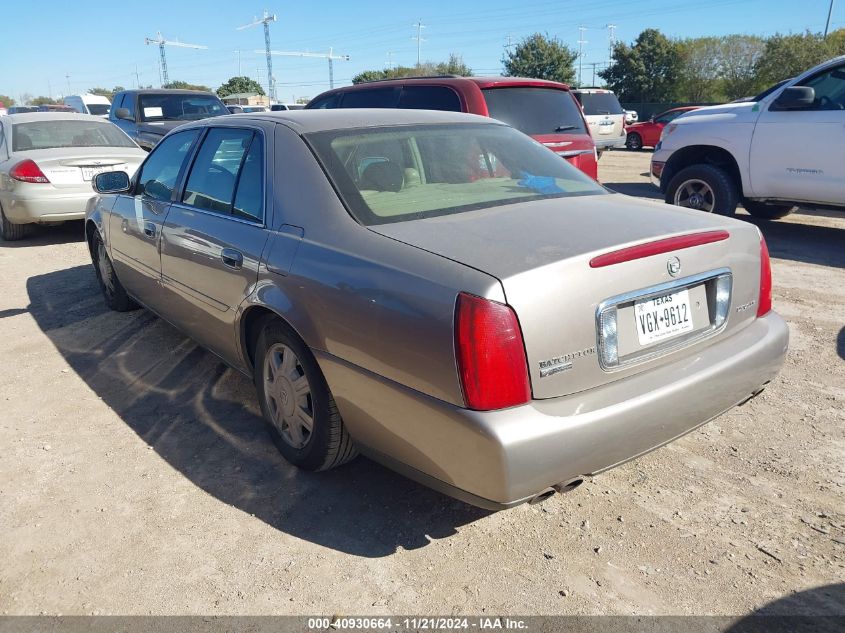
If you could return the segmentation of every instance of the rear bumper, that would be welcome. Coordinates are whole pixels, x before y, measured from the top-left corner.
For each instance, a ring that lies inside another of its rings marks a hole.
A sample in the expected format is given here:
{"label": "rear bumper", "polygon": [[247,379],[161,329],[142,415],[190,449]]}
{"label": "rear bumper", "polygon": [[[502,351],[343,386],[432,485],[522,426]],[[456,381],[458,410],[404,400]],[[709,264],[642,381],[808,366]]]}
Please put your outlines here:
{"label": "rear bumper", "polygon": [[316,353],[349,431],[365,453],[408,476],[445,493],[486,508],[499,509],[526,501],[550,486],[581,476],[599,473],[659,447],[691,431],[753,395],[779,373],[788,345],[788,327],[773,311],[723,341],[711,345],[682,360],[595,389],[565,397],[533,401],[528,405],[495,412],[469,411],[406,388],[323,353]]}
{"label": "rear bumper", "polygon": [[18,224],[43,223],[81,219],[85,217],[87,202],[97,194],[92,190],[88,192],[61,193],[54,191],[35,197],[24,197],[12,196],[2,199],[3,211],[9,221]]}
{"label": "rear bumper", "polygon": [[623,134],[622,136],[615,136],[607,135],[610,137],[602,137],[602,135],[598,135],[594,136],[594,141],[597,149],[600,150],[625,147],[627,135]]}

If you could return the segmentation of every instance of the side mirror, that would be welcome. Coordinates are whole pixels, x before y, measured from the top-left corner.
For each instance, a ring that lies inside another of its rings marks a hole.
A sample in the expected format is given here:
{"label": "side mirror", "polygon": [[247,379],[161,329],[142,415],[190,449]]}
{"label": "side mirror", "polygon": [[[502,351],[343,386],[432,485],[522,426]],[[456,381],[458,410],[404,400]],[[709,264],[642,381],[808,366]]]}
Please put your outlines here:
{"label": "side mirror", "polygon": [[807,108],[813,106],[815,99],[815,92],[812,87],[800,86],[792,86],[783,90],[780,95],[776,98],[772,105],[772,109],[777,110],[794,110]]}
{"label": "side mirror", "polygon": [[122,107],[116,109],[115,114],[116,118],[126,120],[132,121],[133,119],[128,109]]}
{"label": "side mirror", "polygon": [[124,193],[130,191],[130,179],[127,173],[122,171],[111,171],[97,174],[94,178],[92,184],[95,191],[101,194],[109,194]]}

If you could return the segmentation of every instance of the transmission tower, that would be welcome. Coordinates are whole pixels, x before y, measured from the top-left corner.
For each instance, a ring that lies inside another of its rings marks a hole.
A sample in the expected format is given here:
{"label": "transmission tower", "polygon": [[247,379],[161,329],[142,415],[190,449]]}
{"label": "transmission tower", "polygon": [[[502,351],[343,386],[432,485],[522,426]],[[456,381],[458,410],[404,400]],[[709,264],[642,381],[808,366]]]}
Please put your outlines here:
{"label": "transmission tower", "polygon": [[422,23],[420,19],[418,22],[413,25],[417,31],[417,35],[410,38],[417,41],[417,67],[419,68],[421,64],[421,42],[426,41],[421,35],[421,30],[426,27]]}
{"label": "transmission tower", "polygon": [[613,24],[608,24],[607,27],[608,31],[609,49],[609,55],[608,59],[611,64],[613,63],[614,51],[616,41],[615,38],[615,30],[617,26]]}
{"label": "transmission tower", "polygon": [[271,48],[269,24],[277,20],[276,14],[269,14],[265,8],[262,19],[255,18],[253,22],[239,27],[235,30],[243,30],[263,24],[265,39],[265,50],[267,66],[268,94],[270,97],[271,101],[276,101],[276,89],[275,91],[276,80],[272,71],[272,65]]}
{"label": "transmission tower", "polygon": [[583,49],[583,45],[589,43],[584,39],[584,33],[587,29],[587,27],[579,26],[579,38],[578,42],[579,48],[578,60],[579,64],[578,71],[578,84],[579,88],[583,85],[582,80],[582,69]]}
{"label": "transmission tower", "polygon": [[165,46],[172,46],[184,48],[199,49],[207,49],[208,46],[183,43],[175,40],[166,40],[159,31],[156,38],[145,38],[145,44],[149,45],[154,44],[158,45],[160,50],[160,59],[161,81],[162,87],[169,83],[167,64],[166,59]]}

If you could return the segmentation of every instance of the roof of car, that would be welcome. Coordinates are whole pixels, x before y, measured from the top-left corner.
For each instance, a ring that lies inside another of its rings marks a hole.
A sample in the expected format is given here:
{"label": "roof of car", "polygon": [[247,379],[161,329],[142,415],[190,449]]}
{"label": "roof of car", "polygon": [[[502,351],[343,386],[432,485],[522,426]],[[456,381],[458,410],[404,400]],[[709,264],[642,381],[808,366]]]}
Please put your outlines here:
{"label": "roof of car", "polygon": [[373,85],[427,84],[448,85],[458,86],[462,84],[473,83],[482,88],[512,86],[537,87],[550,87],[560,89],[569,89],[569,85],[558,82],[540,79],[517,77],[494,76],[468,77],[453,75],[439,75],[435,76],[405,77],[376,80],[330,90],[323,94],[354,89],[358,89]]}
{"label": "roof of car", "polygon": [[3,118],[10,123],[24,123],[41,121],[70,120],[81,120],[85,121],[103,123],[112,125],[103,117],[73,112],[63,112],[33,112],[9,114]]}
{"label": "roof of car", "polygon": [[213,123],[219,123],[227,120],[242,123],[247,120],[274,121],[285,125],[300,133],[308,133],[346,128],[361,128],[400,125],[412,125],[466,123],[503,124],[488,117],[454,112],[404,109],[362,109],[286,110],[269,112],[228,115],[204,120]]}
{"label": "roof of car", "polygon": [[128,89],[121,92],[128,93],[157,94],[199,94],[206,95],[210,94],[216,96],[213,92],[184,89]]}

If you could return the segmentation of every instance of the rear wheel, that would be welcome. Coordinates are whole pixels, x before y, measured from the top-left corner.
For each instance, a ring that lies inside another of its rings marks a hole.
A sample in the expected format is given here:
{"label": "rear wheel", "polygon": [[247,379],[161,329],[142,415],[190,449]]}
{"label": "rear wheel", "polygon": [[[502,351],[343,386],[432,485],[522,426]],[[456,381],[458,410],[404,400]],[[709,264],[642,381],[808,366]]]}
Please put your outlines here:
{"label": "rear wheel", "polygon": [[32,225],[28,224],[19,224],[9,221],[6,217],[1,206],[0,209],[0,236],[3,240],[10,241],[20,240],[30,234],[32,230]]}
{"label": "rear wheel", "polygon": [[730,176],[721,168],[707,164],[698,164],[684,168],[671,179],[666,191],[665,202],[673,205],[729,216],[735,213],[739,198],[737,188]]}
{"label": "rear wheel", "polygon": [[793,212],[797,207],[790,205],[784,205],[765,203],[749,200],[744,200],[743,205],[747,212],[755,218],[773,220],[779,219],[785,217]]}
{"label": "rear wheel", "polygon": [[630,150],[638,151],[642,149],[643,145],[641,136],[638,133],[632,132],[628,134],[626,140],[626,147]]}
{"label": "rear wheel", "polygon": [[99,285],[107,306],[114,311],[123,312],[134,310],[140,307],[128,295],[117,276],[111,263],[100,235],[95,233],[93,239],[91,252],[95,270]]}
{"label": "rear wheel", "polygon": [[313,471],[328,470],[351,460],[358,454],[351,437],[346,430],[325,379],[310,350],[281,320],[271,320],[264,328],[257,342],[254,357],[254,378],[263,415],[272,438],[277,448],[288,461],[300,468]]}

